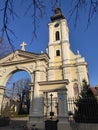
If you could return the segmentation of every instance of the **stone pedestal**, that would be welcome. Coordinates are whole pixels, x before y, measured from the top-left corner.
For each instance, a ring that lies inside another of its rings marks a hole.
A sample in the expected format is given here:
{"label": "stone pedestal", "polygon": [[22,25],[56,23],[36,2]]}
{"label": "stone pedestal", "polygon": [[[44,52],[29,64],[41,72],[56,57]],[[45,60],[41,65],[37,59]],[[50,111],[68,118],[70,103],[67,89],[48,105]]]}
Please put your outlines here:
{"label": "stone pedestal", "polygon": [[67,118],[64,116],[61,117],[60,115],[59,117],[58,121],[59,119],[58,126],[58,130],[70,130],[70,123],[68,121],[68,116]]}
{"label": "stone pedestal", "polygon": [[42,129],[43,130],[45,128],[44,119],[44,109],[43,111],[44,107],[44,101],[42,95],[41,97],[41,93],[39,98],[36,98],[32,100],[32,109],[29,116],[29,120],[27,126],[28,124],[28,129],[30,129],[34,127],[40,129],[41,130]]}
{"label": "stone pedestal", "polygon": [[2,105],[3,95],[0,95],[0,116],[1,114]]}
{"label": "stone pedestal", "polygon": [[29,118],[29,122],[27,124],[28,129],[31,130],[32,128],[36,128],[42,130],[46,129],[45,128],[44,117],[40,116],[41,115],[37,116],[38,115],[34,116],[30,115]]}
{"label": "stone pedestal", "polygon": [[39,97],[33,98],[32,101],[32,108],[30,109],[32,109],[29,116],[29,120],[28,124],[27,124],[29,129],[33,128],[33,127],[37,128],[41,130],[42,128],[42,130],[45,129],[44,116],[44,104],[43,93],[42,95],[40,92]]}
{"label": "stone pedestal", "polygon": [[0,84],[0,116],[2,112],[1,113],[2,109],[3,102],[4,90],[5,86],[1,86]]}
{"label": "stone pedestal", "polygon": [[61,89],[58,91],[58,105],[59,109],[58,122],[59,120],[58,125],[58,130],[69,130],[70,128],[68,120],[68,114],[67,101],[67,92],[66,94],[67,89],[65,88]]}

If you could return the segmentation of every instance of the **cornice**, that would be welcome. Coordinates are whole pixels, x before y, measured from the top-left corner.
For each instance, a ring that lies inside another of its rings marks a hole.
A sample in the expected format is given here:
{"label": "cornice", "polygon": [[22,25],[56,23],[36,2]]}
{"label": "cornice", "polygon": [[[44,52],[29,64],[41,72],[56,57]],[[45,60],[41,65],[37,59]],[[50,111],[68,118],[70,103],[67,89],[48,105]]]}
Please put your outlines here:
{"label": "cornice", "polygon": [[[38,61],[43,61],[48,62],[49,61],[49,57],[46,53],[40,54],[36,54],[23,51],[17,51],[13,53],[12,53],[9,55],[0,60],[0,66],[7,66],[17,64],[21,64],[30,62],[34,62],[40,60]],[[23,58],[25,59],[20,59]],[[17,57],[18,55],[18,59]]]}

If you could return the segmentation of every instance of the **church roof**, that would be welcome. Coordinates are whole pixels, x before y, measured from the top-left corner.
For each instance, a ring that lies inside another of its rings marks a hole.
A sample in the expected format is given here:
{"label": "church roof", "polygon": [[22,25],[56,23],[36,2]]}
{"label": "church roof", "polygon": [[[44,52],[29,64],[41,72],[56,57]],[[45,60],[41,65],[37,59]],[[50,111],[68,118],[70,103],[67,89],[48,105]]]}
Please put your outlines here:
{"label": "church roof", "polygon": [[54,10],[54,14],[51,18],[52,23],[53,22],[57,20],[65,19],[65,17],[62,13],[62,12],[60,8],[57,8]]}

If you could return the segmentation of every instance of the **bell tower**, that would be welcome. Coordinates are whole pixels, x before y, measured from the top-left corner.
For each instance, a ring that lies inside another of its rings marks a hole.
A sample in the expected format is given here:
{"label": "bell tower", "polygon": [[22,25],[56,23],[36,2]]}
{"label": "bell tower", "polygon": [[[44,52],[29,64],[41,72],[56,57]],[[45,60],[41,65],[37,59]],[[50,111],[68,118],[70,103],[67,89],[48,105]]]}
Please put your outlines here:
{"label": "bell tower", "polygon": [[[65,18],[63,14],[62,13],[60,8],[56,8],[54,11],[54,15],[51,18],[51,23],[48,24],[49,28],[49,36],[48,53],[50,58],[49,65],[49,80],[53,80],[56,79],[54,80],[58,79],[56,80],[60,79],[58,80],[64,79],[64,78],[62,67],[65,63],[66,60],[69,59],[69,46],[70,48],[69,39],[69,32],[66,19]],[[58,74],[59,72],[59,76]]]}

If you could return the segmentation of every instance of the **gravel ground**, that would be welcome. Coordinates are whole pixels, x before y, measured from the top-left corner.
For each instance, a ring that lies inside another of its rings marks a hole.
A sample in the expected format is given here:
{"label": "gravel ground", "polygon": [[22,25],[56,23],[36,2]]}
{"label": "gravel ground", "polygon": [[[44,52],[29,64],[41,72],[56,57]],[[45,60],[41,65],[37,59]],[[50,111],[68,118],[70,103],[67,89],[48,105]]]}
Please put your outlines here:
{"label": "gravel ground", "polygon": [[20,118],[12,118],[9,125],[4,127],[0,127],[0,130],[27,130],[26,126],[28,119],[27,117],[24,117]]}

